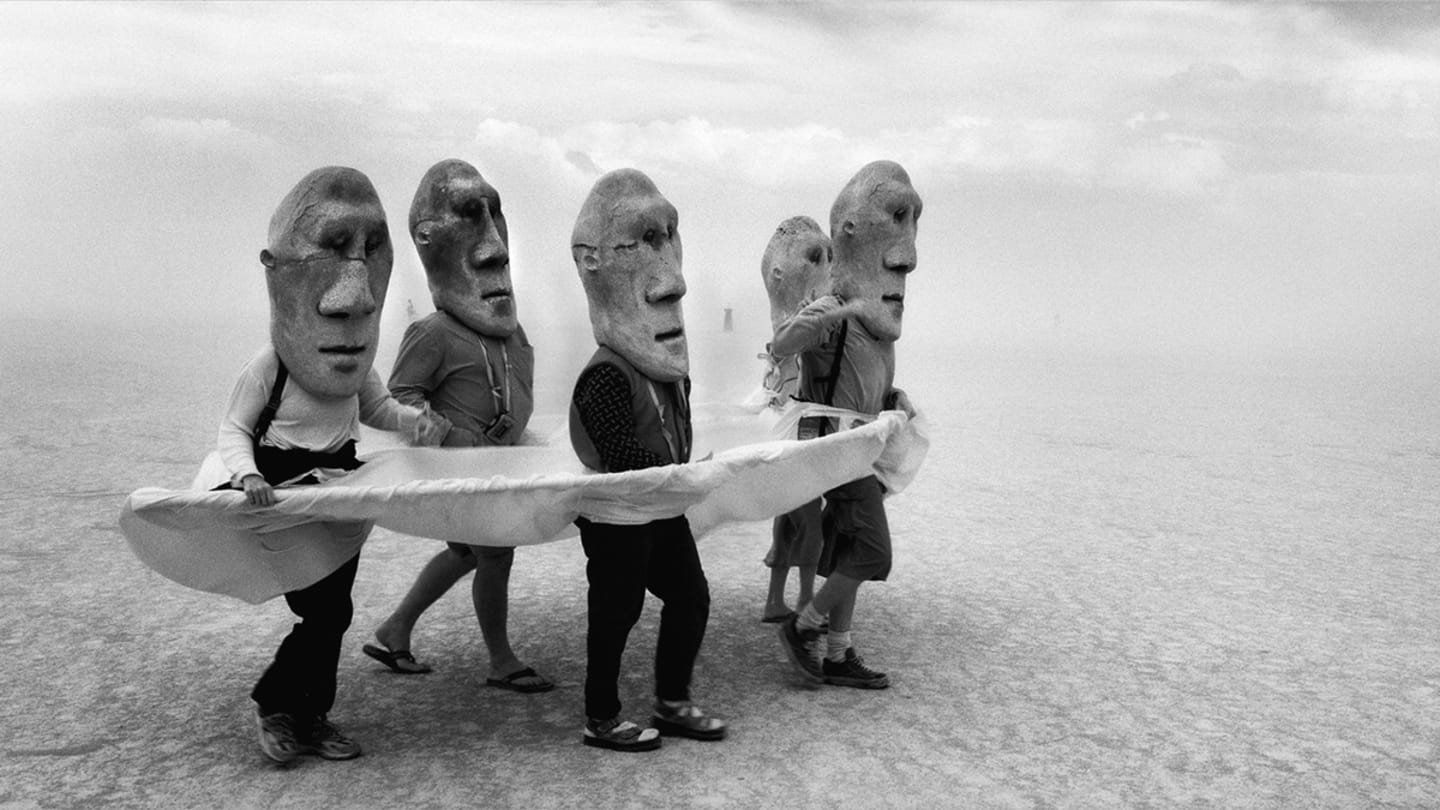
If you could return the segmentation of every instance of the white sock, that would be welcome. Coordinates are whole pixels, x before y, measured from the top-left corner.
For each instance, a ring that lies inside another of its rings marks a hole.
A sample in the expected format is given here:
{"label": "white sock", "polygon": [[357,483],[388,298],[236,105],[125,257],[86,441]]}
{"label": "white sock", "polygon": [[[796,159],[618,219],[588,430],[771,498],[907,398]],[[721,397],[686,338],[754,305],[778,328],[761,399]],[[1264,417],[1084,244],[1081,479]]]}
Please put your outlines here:
{"label": "white sock", "polygon": [[827,636],[827,659],[836,662],[844,662],[845,654],[851,645],[851,631],[837,632],[832,629]]}
{"label": "white sock", "polygon": [[825,617],[815,610],[812,603],[806,605],[799,614],[797,621],[797,625],[802,628],[810,630],[818,630],[825,621]]}

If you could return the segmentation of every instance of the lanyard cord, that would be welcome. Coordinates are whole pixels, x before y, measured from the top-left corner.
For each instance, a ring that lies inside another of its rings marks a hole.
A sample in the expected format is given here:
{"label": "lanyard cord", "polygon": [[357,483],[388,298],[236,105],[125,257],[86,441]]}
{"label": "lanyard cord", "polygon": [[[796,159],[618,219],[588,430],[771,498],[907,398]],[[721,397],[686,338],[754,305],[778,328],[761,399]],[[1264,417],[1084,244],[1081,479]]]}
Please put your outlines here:
{"label": "lanyard cord", "polygon": [[508,356],[508,349],[503,343],[501,344],[502,356],[502,363],[504,367],[504,378],[497,387],[491,366],[485,339],[481,336],[480,345],[484,359],[484,363],[492,397],[498,410],[496,417],[509,413],[511,408],[511,391],[508,383],[512,372],[512,368]]}

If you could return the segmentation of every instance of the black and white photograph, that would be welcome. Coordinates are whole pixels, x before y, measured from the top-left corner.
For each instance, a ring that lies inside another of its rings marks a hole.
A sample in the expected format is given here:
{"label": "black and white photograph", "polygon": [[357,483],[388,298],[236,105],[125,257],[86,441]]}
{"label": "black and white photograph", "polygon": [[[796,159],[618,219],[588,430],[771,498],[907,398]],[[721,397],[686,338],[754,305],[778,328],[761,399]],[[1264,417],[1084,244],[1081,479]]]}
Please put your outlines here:
{"label": "black and white photograph", "polygon": [[969,2],[934,0],[363,2],[72,2],[0,2],[0,668],[0,808],[1003,808],[1440,808],[1440,2]]}

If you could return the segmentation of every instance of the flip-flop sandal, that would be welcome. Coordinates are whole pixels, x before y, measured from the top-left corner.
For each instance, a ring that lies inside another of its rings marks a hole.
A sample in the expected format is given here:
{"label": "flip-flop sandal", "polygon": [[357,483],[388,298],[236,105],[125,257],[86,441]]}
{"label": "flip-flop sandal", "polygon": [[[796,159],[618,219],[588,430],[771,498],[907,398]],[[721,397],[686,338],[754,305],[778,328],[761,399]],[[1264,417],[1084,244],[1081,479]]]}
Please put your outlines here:
{"label": "flip-flop sandal", "polygon": [[430,666],[418,663],[409,650],[398,650],[392,651],[385,648],[367,643],[362,646],[362,652],[383,664],[395,673],[405,675],[416,675],[434,672]]}
{"label": "flip-flop sandal", "polygon": [[724,721],[708,716],[698,707],[692,704],[686,704],[677,708],[671,708],[657,703],[650,724],[664,736],[676,736],[703,741],[716,741],[724,739],[727,730]]}
{"label": "flip-flop sandal", "polygon": [[[762,616],[761,623],[772,624],[779,624],[784,622],[790,618],[790,616],[797,615],[795,611],[790,612],[790,613],[778,616],[766,617]],[[823,634],[827,634],[829,630],[829,623],[828,620],[820,624],[819,631]]]}
{"label": "flip-flop sandal", "polygon": [[642,729],[635,724],[628,721],[620,721],[618,718],[605,723],[587,723],[582,732],[582,741],[585,745],[609,750],[625,752],[639,752],[655,750],[661,747],[663,741],[658,731],[653,728]]}
{"label": "flip-flop sandal", "polygon": [[[555,684],[537,673],[533,668],[527,667],[501,678],[486,678],[486,685],[521,693],[537,693],[550,691],[555,688]],[[532,679],[540,679],[535,683],[521,683],[521,679]]]}

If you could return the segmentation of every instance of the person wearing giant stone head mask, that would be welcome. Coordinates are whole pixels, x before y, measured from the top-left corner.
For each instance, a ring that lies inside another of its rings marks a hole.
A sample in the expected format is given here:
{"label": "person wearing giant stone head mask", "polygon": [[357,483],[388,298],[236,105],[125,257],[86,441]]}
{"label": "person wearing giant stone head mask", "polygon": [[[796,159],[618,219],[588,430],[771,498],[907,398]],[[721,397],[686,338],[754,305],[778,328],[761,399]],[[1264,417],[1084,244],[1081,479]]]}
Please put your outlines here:
{"label": "person wearing giant stone head mask", "polygon": [[[902,166],[881,160],[863,167],[842,190],[831,209],[830,224],[834,253],[831,290],[775,329],[771,350],[778,355],[801,355],[800,398],[866,415],[893,408],[914,416],[908,397],[893,385],[895,370],[894,342],[900,338],[907,279],[916,266],[915,237],[922,203]],[[806,681],[875,689],[888,687],[888,676],[866,666],[852,645],[851,626],[859,587],[865,582],[886,580],[892,563],[891,544],[883,500],[883,487],[873,475],[825,492],[823,548],[817,572],[827,580],[811,601],[779,627],[782,648]],[[833,416],[801,419],[800,438],[814,438],[839,428]],[[820,646],[821,628],[828,619],[829,629],[822,661]]]}
{"label": "person wearing giant stone head mask", "polygon": [[[218,433],[218,451],[232,477],[228,487],[243,490],[248,501],[257,507],[273,504],[277,489],[332,479],[360,466],[355,449],[361,423],[381,430],[404,431],[414,444],[438,444],[439,426],[422,410],[395,401],[371,368],[377,342],[379,316],[391,272],[392,252],[384,210],[368,178],[352,168],[328,167],[311,172],[288,193],[270,220],[268,247],[261,252],[271,306],[271,341],[243,367]],[[357,757],[362,749],[326,719],[334,701],[340,645],[353,613],[350,592],[358,565],[358,542],[356,555],[320,581],[284,595],[289,608],[300,618],[253,689],[261,750],[274,761],[287,762],[304,753],[337,760]],[[351,541],[369,532],[369,523],[325,524]]]}
{"label": "person wearing giant stone head mask", "polygon": [[[784,220],[773,234],[762,257],[761,275],[770,302],[772,329],[777,328],[804,307],[828,290],[833,252],[830,239],[816,222],[808,216],[796,216]],[[797,569],[798,604],[807,603],[813,596],[814,579],[822,547],[820,499],[816,499],[772,519],[772,543],[764,559],[770,575],[761,621],[767,623],[784,622],[792,612],[785,602],[784,594],[791,567]],[[800,363],[797,355],[777,355],[768,343],[763,357],[768,365],[762,384],[770,408],[783,409],[799,391]]]}
{"label": "person wearing giant stone head mask", "polygon": [[[688,351],[680,302],[686,291],[682,270],[677,211],[644,173],[623,168],[600,177],[583,204],[572,235],[572,252],[586,295],[597,350],[579,375],[571,400],[570,437],[579,459],[591,470],[610,473],[688,462],[691,444]],[[727,727],[690,701],[691,675],[707,624],[710,598],[696,543],[684,515],[636,526],[577,519],[587,563],[588,615],[584,744],[626,752],[658,749],[663,734],[706,740],[722,740]],[[647,589],[663,601],[655,663],[655,700],[650,729],[622,719],[618,683],[621,660],[630,631],[641,614]]]}
{"label": "person wearing giant stone head mask", "polygon": [[[518,320],[510,272],[507,223],[498,191],[470,164],[450,158],[428,169],[412,201],[408,228],[424,266],[436,312],[407,326],[389,382],[390,391],[402,402],[432,409],[451,424],[442,444],[449,447],[514,445],[532,416],[534,353]],[[486,684],[524,693],[552,690],[554,684],[517,659],[508,637],[508,584],[515,548],[449,544],[426,564],[399,606],[374,632],[379,645],[365,644],[362,651],[400,674],[421,674],[432,670],[414,659],[410,643],[413,627],[422,613],[467,573],[473,570],[472,600],[491,661]]]}

